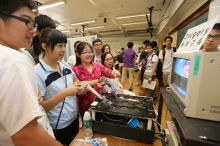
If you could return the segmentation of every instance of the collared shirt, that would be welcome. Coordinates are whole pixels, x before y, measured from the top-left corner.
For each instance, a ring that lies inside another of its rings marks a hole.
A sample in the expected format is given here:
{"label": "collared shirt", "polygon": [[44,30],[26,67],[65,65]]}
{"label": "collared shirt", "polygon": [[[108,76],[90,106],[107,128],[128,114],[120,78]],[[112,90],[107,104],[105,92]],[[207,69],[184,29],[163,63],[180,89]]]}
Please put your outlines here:
{"label": "collared shirt", "polygon": [[[91,73],[81,64],[73,67],[73,70],[76,74],[77,78],[81,81],[86,81],[95,80],[101,78],[102,76],[106,76],[107,77],[112,78],[112,70],[109,69],[105,67],[100,63],[94,62],[92,62],[92,71]],[[87,111],[89,107],[94,100],[95,96],[92,92],[91,93],[90,91],[85,94],[81,96],[79,96],[79,108],[80,112],[84,112]],[[100,88],[96,85],[91,86],[100,94],[101,94],[102,90],[102,88]]]}
{"label": "collared shirt", "polygon": [[133,68],[134,66],[134,59],[136,54],[134,50],[131,49],[133,48],[129,48],[125,50],[124,50],[119,54],[124,56],[123,66],[129,68]]}
{"label": "collared shirt", "polygon": [[[67,63],[59,62],[58,61],[62,74],[52,68],[48,65],[42,60],[40,60],[40,61],[35,67],[35,71],[37,75],[37,80],[38,86],[41,91],[41,93],[44,98],[44,100],[47,100],[51,98],[57,94],[62,90],[66,88],[66,83],[68,87],[69,86],[73,84],[73,78],[75,74]],[[58,125],[57,129],[62,129],[68,126],[69,125],[76,119],[78,112],[76,101],[76,97],[74,96],[66,96],[65,101],[60,119]],[[47,113],[50,123],[53,129],[55,129],[57,123],[58,117],[60,113],[63,101],[62,101],[57,105],[56,105],[52,110]]]}

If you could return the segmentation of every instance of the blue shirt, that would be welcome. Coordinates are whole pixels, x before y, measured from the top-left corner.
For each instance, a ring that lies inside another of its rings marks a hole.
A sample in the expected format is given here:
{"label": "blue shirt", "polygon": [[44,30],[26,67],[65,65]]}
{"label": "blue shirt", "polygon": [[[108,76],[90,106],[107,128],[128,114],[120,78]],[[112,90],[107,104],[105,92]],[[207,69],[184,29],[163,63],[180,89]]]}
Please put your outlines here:
{"label": "blue shirt", "polygon": [[[40,61],[34,68],[37,76],[37,80],[38,86],[41,91],[41,93],[44,98],[44,100],[47,100],[51,98],[57,94],[62,90],[65,89],[65,85],[67,82],[67,86],[73,85],[73,78],[75,74],[67,63],[59,62],[58,61],[62,74],[52,68],[48,65],[42,60],[40,60]],[[66,127],[72,123],[76,118],[78,114],[77,104],[75,96],[66,96],[65,101],[60,118],[57,129],[62,129]],[[50,123],[53,129],[55,129],[61,109],[63,101],[62,101],[57,105],[52,109],[52,110],[47,113]],[[66,80],[65,78],[66,75]]]}
{"label": "blue shirt", "polygon": [[125,50],[124,50],[119,54],[124,56],[123,65],[124,67],[129,68],[133,68],[134,66],[134,59],[136,54],[134,50],[131,49],[133,48],[129,48]]}

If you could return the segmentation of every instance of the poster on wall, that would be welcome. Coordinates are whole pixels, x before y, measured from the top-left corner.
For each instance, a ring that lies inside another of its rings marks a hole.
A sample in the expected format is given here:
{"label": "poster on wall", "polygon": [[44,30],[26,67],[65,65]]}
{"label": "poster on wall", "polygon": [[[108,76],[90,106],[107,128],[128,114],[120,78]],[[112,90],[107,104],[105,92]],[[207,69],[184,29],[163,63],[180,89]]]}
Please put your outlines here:
{"label": "poster on wall", "polygon": [[97,40],[97,36],[95,35],[93,36],[78,37],[76,38],[69,38],[67,39],[66,52],[64,56],[64,61],[67,62],[68,58],[70,57],[68,56],[75,55],[74,47],[74,43],[77,41],[79,41],[88,42],[92,47],[92,43],[96,38]]}
{"label": "poster on wall", "polygon": [[206,39],[212,29],[214,25],[219,19],[219,17],[217,17],[215,18],[210,20],[206,22],[192,28],[188,30],[181,43],[177,51],[179,53],[183,53],[198,52]]}

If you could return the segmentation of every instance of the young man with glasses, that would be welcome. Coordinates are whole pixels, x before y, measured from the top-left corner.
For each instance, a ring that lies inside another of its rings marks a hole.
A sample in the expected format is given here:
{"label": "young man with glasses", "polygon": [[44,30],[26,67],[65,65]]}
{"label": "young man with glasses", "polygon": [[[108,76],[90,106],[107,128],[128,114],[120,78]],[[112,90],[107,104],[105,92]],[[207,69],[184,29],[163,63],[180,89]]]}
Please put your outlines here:
{"label": "young man with glasses", "polygon": [[101,63],[101,59],[102,51],[101,53],[102,49],[102,41],[99,39],[95,39],[93,42],[93,47],[95,50],[94,62],[96,62]]}
{"label": "young man with glasses", "polygon": [[1,62],[0,69],[0,114],[1,112],[0,121],[0,145],[9,146],[19,145],[20,146],[59,146],[61,145],[50,136],[47,133],[36,121],[43,115],[38,102],[38,98],[36,76],[33,67],[28,59],[18,51],[17,52],[18,48],[22,48],[27,47],[31,45],[32,39],[35,34],[36,25],[34,20],[34,16],[33,12],[37,12],[37,6],[34,1],[30,0],[0,0],[0,61]]}
{"label": "young man with glasses", "polygon": [[[39,35],[40,35],[41,31],[46,28],[49,28],[56,29],[56,25],[54,21],[48,16],[46,15],[41,15],[43,14],[36,16],[35,18],[35,22],[37,26],[36,29],[36,34]],[[30,61],[32,62],[33,66],[35,66],[39,61],[39,55],[41,59],[43,56],[43,54],[39,54],[35,52],[34,53],[33,46],[31,46],[27,48],[23,51],[23,54],[27,56]]]}
{"label": "young man with glasses", "polygon": [[216,23],[212,29],[210,33],[207,37],[204,43],[203,44],[203,49],[200,51],[205,52],[220,52],[220,49],[219,51],[218,47],[220,44],[220,23]]}

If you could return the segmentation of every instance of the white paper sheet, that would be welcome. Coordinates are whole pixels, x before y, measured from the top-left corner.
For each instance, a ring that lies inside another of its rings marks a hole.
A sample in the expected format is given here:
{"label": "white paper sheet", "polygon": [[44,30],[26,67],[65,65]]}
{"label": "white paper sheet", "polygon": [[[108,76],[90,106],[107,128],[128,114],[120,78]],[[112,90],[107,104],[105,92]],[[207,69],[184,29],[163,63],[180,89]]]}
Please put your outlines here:
{"label": "white paper sheet", "polygon": [[144,79],[142,86],[143,88],[147,88],[153,90],[155,89],[156,82],[155,81],[151,81],[151,83],[148,83],[148,80]]}

